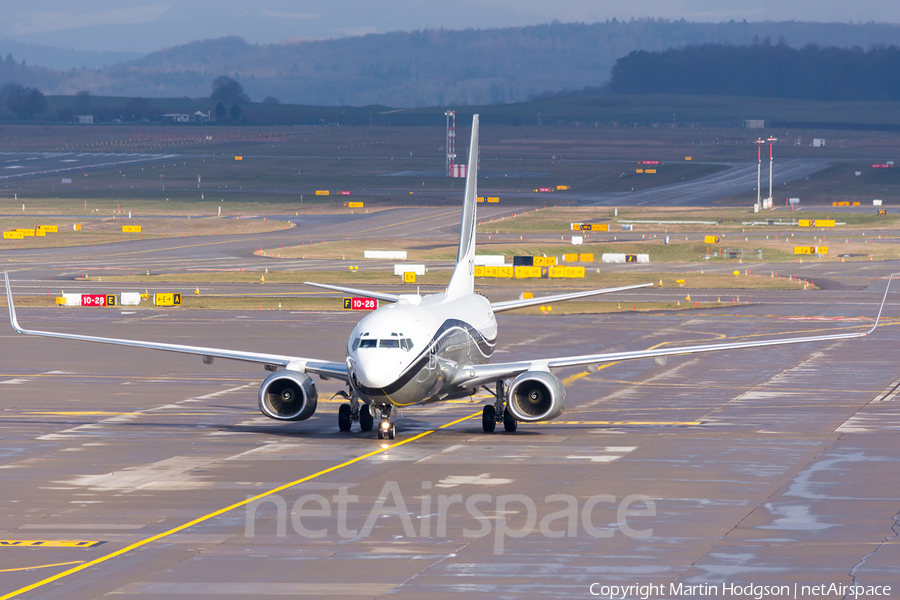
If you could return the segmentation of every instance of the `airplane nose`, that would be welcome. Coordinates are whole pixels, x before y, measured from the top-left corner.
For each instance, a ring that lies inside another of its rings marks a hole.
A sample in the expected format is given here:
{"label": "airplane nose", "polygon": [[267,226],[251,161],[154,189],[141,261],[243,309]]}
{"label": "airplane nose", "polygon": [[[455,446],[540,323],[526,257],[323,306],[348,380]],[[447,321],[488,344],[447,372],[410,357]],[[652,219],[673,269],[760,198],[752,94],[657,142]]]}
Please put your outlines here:
{"label": "airplane nose", "polygon": [[370,356],[358,356],[356,360],[350,360],[348,363],[352,372],[363,386],[371,388],[383,388],[394,382],[398,378],[397,367],[392,362],[376,355]]}

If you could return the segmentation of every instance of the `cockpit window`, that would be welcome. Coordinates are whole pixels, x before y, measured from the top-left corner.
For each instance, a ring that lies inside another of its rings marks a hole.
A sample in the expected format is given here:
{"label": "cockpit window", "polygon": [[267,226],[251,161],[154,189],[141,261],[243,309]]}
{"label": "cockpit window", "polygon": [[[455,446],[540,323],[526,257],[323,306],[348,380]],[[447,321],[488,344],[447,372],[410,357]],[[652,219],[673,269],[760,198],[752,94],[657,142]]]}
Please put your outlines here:
{"label": "cockpit window", "polygon": [[362,339],[359,344],[359,348],[373,348],[377,347],[377,339]]}
{"label": "cockpit window", "polygon": [[408,351],[412,349],[413,347],[413,343],[411,339],[405,338],[400,340],[401,347],[404,351]]}
{"label": "cockpit window", "polygon": [[400,340],[396,339],[382,339],[379,343],[379,348],[400,348]]}
{"label": "cockpit window", "polygon": [[357,337],[353,340],[352,345],[352,351],[356,351],[359,347],[360,345],[360,341],[361,341],[359,337]]}

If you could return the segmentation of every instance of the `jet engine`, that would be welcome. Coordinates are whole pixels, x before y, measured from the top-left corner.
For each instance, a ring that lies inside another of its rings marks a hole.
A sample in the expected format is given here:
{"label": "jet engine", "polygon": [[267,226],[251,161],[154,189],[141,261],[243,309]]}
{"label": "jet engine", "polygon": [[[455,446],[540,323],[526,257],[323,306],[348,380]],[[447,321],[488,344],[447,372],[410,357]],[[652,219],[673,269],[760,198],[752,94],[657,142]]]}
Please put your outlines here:
{"label": "jet engine", "polygon": [[317,389],[314,381],[304,373],[288,370],[279,370],[268,376],[261,385],[259,392],[259,407],[262,413],[268,417],[276,420],[299,421],[310,418],[314,413],[317,407]]}
{"label": "jet engine", "polygon": [[543,371],[526,371],[517,377],[508,388],[507,403],[508,410],[517,421],[532,422],[551,420],[562,414],[565,408],[565,389],[561,382],[549,372]]}

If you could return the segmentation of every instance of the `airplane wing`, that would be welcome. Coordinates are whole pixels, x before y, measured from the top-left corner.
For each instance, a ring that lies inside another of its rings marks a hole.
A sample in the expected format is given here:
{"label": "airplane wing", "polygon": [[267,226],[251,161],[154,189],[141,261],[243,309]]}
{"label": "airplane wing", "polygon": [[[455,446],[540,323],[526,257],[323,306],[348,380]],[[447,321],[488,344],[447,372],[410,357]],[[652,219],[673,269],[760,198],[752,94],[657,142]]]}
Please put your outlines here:
{"label": "airplane wing", "polygon": [[397,295],[370,291],[354,288],[309,282],[303,282],[307,285],[324,289],[346,293],[355,294],[363,297],[370,298],[392,302],[398,302],[399,296]]}
{"label": "airplane wing", "polygon": [[543,297],[500,302],[492,303],[493,312],[497,313],[527,307],[569,300],[597,295],[641,288],[653,286],[653,283],[642,284],[627,286],[584,291]]}
{"label": "airplane wing", "polygon": [[618,361],[741,349],[794,344],[809,342],[820,342],[864,337],[873,332],[878,325],[893,276],[892,274],[888,281],[880,307],[873,325],[868,331],[803,337],[780,338],[776,339],[688,346],[584,355],[545,359],[528,360],[505,363],[474,365],[468,365],[460,369],[454,380],[455,384],[461,387],[472,388],[516,376],[528,370],[548,370],[568,367],[594,365]]}
{"label": "airplane wing", "polygon": [[10,323],[16,332],[22,334],[85,341],[182,353],[202,356],[205,362],[212,362],[212,358],[222,358],[263,364],[269,366],[280,366],[294,370],[347,381],[348,375],[346,363],[326,361],[283,355],[251,352],[177,344],[121,339],[24,329],[18,323],[7,271],[4,272]]}

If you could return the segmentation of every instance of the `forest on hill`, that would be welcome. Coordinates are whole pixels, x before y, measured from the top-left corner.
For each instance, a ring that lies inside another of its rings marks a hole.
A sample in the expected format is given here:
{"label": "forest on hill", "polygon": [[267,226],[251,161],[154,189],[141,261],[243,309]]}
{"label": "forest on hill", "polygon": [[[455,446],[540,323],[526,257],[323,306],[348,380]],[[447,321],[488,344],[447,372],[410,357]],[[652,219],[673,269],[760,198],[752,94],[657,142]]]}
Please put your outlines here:
{"label": "forest on hill", "polygon": [[745,96],[834,101],[900,101],[900,50],[897,46],[877,47],[871,49],[823,47],[811,44],[798,49],[790,47],[785,43],[772,44],[766,41],[748,46],[717,44],[694,45],[658,52],[635,51],[617,61],[613,69],[609,87],[610,92],[620,94],[659,94]]}
{"label": "forest on hill", "polygon": [[736,22],[700,23],[651,19],[594,23],[557,23],[517,28],[451,30],[437,29],[274,44],[252,44],[235,37],[199,41],[154,52],[142,58],[100,68],[56,69],[18,59],[0,43],[0,84],[17,84],[50,95],[73,95],[84,90],[95,96],[166,98],[208,98],[213,80],[224,74],[240,82],[251,100],[258,101],[268,97],[292,104],[408,107],[485,104],[519,102],[546,94],[603,86],[609,79],[615,61],[635,51],[659,52],[674,48],[712,44],[748,45],[761,38],[783,39],[786,46],[799,49],[810,43],[844,48],[900,45],[900,26],[877,23]]}

